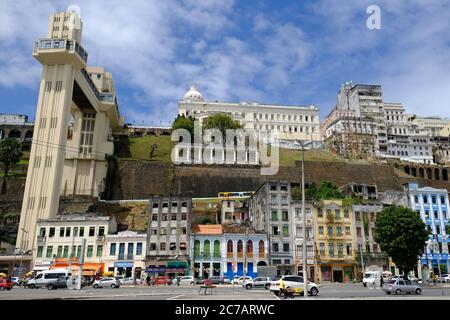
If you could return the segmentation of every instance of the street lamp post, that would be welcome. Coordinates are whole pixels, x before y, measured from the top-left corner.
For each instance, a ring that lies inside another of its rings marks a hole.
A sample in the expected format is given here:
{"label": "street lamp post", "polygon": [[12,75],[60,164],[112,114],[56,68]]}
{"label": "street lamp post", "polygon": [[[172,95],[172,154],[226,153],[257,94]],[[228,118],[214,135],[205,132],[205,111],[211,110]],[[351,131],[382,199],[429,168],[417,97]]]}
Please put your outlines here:
{"label": "street lamp post", "polygon": [[306,227],[305,204],[305,184],[304,179],[305,181],[304,170],[304,142],[299,139],[298,143],[301,147],[301,179],[302,201],[301,210],[302,218],[302,222],[303,226],[302,231],[303,242],[302,249],[302,257],[303,279],[303,287],[304,297],[306,298],[308,294],[308,281],[306,257],[307,252],[306,243]]}

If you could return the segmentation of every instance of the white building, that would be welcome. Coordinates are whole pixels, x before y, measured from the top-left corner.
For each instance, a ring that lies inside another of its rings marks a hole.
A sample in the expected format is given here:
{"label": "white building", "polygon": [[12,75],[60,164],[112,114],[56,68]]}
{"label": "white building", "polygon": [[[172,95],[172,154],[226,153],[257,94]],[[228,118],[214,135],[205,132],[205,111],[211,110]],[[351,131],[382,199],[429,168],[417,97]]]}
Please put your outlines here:
{"label": "white building", "polygon": [[29,123],[28,118],[29,117],[25,115],[11,114],[0,114],[0,124],[20,125],[24,125],[28,123]]}
{"label": "white building", "polygon": [[220,113],[225,113],[241,123],[246,130],[279,132],[279,140],[291,141],[298,140],[312,141],[318,143],[321,141],[319,126],[319,109],[313,105],[307,106],[291,106],[242,102],[238,103],[219,102],[205,101],[202,95],[194,85],[190,89],[178,104],[179,115],[192,116],[201,122],[206,118],[213,114]]}
{"label": "white building", "polygon": [[445,128],[450,125],[450,119],[438,117],[439,116],[431,116],[429,117],[412,117],[412,124],[417,125],[418,129],[421,134],[425,134],[433,137],[441,135],[441,131]]}
{"label": "white building", "polygon": [[68,214],[60,215],[52,219],[38,219],[36,226],[36,236],[34,240],[32,253],[33,255],[34,271],[38,271],[56,267],[68,268],[71,255],[77,260],[81,257],[82,245],[82,239],[86,239],[84,275],[93,276],[99,270],[104,270],[104,251],[106,242],[105,237],[110,233],[115,233],[117,230],[117,223],[114,217],[100,216],[89,213],[83,214]]}
{"label": "white building", "polygon": [[104,250],[103,260],[105,264],[105,271],[109,271],[114,273],[114,275],[123,275],[127,277],[132,277],[135,273],[136,279],[140,278],[145,269],[147,234],[146,232],[142,233],[128,230],[120,232],[116,234],[110,234],[106,235],[106,250]]}

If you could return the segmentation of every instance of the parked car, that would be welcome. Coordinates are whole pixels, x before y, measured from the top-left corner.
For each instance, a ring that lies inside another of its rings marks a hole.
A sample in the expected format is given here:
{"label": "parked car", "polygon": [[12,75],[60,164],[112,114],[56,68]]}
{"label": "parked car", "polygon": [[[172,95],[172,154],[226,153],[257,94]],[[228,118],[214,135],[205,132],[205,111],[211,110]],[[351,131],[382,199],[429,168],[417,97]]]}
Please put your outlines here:
{"label": "parked car", "polygon": [[29,280],[27,283],[27,287],[32,289],[35,288],[45,287],[50,283],[54,282],[55,281],[59,278],[63,276],[69,276],[72,274],[68,273],[67,269],[55,269],[53,270],[48,270],[38,273],[34,278]]}
{"label": "parked car", "polygon": [[[121,285],[132,285],[134,284],[133,279],[133,277],[129,277],[125,278],[121,281],[119,280],[121,283]],[[141,284],[141,280],[140,278],[136,278],[135,280],[137,285],[140,285]]]}
{"label": "parked car", "polygon": [[120,286],[121,285],[119,280],[115,278],[111,277],[105,277],[94,281],[93,286],[95,289],[107,287],[115,288],[119,288]]}
{"label": "parked car", "polygon": [[251,280],[253,279],[249,276],[243,276],[239,277],[235,277],[233,280],[233,284],[242,285],[243,282],[246,281]]}
{"label": "parked car", "polygon": [[178,277],[174,277],[171,281],[170,284],[173,285],[179,285],[179,281],[181,278],[181,276],[176,276]]}
{"label": "parked car", "polygon": [[195,285],[195,280],[193,276],[182,276],[179,281],[179,285]]}
{"label": "parked car", "polygon": [[253,279],[244,281],[242,285],[244,287],[248,290],[252,289],[253,288],[263,288],[267,290],[269,290],[271,281],[270,278],[271,277],[256,277]]}
{"label": "parked car", "polygon": [[212,276],[210,279],[212,280],[212,284],[223,284],[225,283],[224,278],[223,276]]}
{"label": "parked car", "polygon": [[199,276],[201,277],[197,277],[195,281],[195,284],[203,284],[205,279],[203,276]]}
{"label": "parked car", "polygon": [[20,284],[20,278],[18,277],[11,277],[11,281],[13,284],[13,286],[19,286]]}
{"label": "parked car", "polygon": [[68,276],[64,276],[59,278],[54,281],[47,284],[47,288],[50,290],[55,290],[59,288],[67,288],[67,281],[72,279]]}
{"label": "parked car", "polygon": [[[274,293],[278,297],[280,292],[280,285],[282,280],[285,283],[286,287],[290,287],[295,289],[299,288],[303,288],[303,277],[301,276],[289,275],[284,275],[286,276],[281,276],[281,278],[277,280],[273,281],[270,282],[270,291]],[[318,286],[314,283],[312,282],[308,282],[308,294],[312,296],[317,296],[319,292]]]}
{"label": "parked car", "polygon": [[0,278],[0,290],[2,291],[6,290],[8,291],[12,289],[13,287],[13,282],[11,280],[4,278]]}
{"label": "parked car", "polygon": [[226,284],[231,284],[231,280],[230,277],[226,276],[224,276],[223,279],[223,283]]}
{"label": "parked car", "polygon": [[123,282],[125,278],[123,275],[120,275],[113,277],[118,280],[119,280],[120,284],[123,284]]}
{"label": "parked car", "polygon": [[441,277],[441,281],[446,283],[450,283],[450,274],[443,274]]}
{"label": "parked car", "polygon": [[158,276],[155,281],[155,285],[168,285],[170,284],[170,280],[168,276]]}
{"label": "parked car", "polygon": [[411,294],[409,293],[414,293],[418,295],[422,293],[420,286],[416,283],[409,280],[403,280],[402,278],[398,278],[396,281],[392,280],[384,284],[383,285],[382,290],[386,292],[386,294],[389,294],[394,293],[397,295],[404,293]]}

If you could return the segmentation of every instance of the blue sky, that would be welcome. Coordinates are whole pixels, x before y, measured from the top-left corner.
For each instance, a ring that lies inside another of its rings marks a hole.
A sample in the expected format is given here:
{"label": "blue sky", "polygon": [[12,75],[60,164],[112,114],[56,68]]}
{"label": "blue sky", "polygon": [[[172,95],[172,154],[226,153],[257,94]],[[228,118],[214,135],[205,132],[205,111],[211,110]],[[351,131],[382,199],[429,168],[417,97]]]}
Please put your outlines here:
{"label": "blue sky", "polygon": [[[120,110],[128,122],[139,124],[170,122],[177,114],[177,102],[194,82],[207,100],[252,101],[293,105],[314,105],[320,107],[322,119],[335,104],[337,92],[343,82],[351,80],[355,83],[382,84],[386,101],[403,103],[410,113],[450,117],[450,1],[403,0],[367,1],[329,0],[307,1],[230,1],[226,0],[128,1],[74,1],[0,0],[0,113],[22,113],[34,118],[41,67],[31,56],[32,43],[35,39],[46,36],[49,13],[65,10],[71,4],[79,5],[84,26],[82,43],[89,53],[89,65],[102,65],[113,74],[117,91]],[[370,30],[366,27],[367,7],[376,3],[381,9],[381,30]]]}

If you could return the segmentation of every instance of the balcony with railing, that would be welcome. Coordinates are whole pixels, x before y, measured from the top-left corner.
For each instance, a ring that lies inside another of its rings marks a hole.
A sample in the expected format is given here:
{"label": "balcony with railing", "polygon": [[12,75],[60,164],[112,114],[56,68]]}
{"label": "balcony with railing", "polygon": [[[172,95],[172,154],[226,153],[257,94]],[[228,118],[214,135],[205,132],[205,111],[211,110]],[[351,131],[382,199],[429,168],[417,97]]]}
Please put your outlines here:
{"label": "balcony with railing", "polygon": [[49,51],[54,52],[76,53],[79,58],[85,63],[87,63],[88,54],[84,48],[77,42],[73,40],[63,39],[53,39],[47,38],[49,39],[40,39],[34,42],[33,50],[33,54],[45,53]]}

